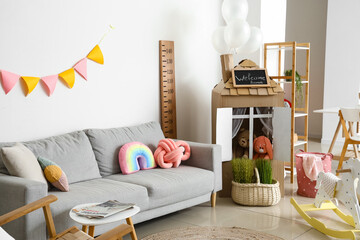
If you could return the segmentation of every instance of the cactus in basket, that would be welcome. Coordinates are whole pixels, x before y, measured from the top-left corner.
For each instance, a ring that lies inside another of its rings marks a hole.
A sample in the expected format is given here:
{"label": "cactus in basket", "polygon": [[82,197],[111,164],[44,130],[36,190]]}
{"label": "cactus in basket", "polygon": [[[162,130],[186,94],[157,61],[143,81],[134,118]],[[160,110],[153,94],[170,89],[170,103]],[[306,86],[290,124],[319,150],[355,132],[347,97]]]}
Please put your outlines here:
{"label": "cactus in basket", "polygon": [[266,159],[256,159],[255,164],[257,169],[258,169],[260,180],[261,183],[266,184],[272,184],[272,168],[270,160]]}
{"label": "cactus in basket", "polygon": [[253,182],[254,168],[254,164],[253,160],[245,158],[236,158],[232,160],[232,162],[233,178],[234,182],[243,183],[251,183]]}

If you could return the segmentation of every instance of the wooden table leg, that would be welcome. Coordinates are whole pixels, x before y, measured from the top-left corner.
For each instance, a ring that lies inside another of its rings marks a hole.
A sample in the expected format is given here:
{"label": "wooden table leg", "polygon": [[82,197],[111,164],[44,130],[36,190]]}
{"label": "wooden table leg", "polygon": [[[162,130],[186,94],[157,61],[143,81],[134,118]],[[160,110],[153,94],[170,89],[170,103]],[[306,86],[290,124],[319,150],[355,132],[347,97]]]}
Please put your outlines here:
{"label": "wooden table leg", "polygon": [[94,234],[95,226],[89,226],[89,230],[88,234],[92,237],[94,237]]}
{"label": "wooden table leg", "polygon": [[83,225],[82,227],[82,231],[86,233],[87,233],[87,230],[88,226],[87,225]]}
{"label": "wooden table leg", "polygon": [[339,131],[341,126],[341,121],[339,120],[337,127],[332,140],[331,144],[329,148],[328,153],[331,153],[332,150],[334,145]]}
{"label": "wooden table leg", "polygon": [[131,234],[131,236],[132,240],[137,240],[137,238],[135,230],[131,217],[127,218],[126,219],[127,224],[131,226],[132,230],[130,234]]}

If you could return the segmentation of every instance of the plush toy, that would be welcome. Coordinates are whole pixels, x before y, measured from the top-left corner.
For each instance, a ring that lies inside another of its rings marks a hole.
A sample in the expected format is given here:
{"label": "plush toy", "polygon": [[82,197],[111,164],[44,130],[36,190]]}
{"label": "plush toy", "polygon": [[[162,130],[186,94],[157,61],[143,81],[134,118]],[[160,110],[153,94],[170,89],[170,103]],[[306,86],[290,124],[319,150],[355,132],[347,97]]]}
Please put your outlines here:
{"label": "plush toy", "polygon": [[[246,128],[241,128],[238,135],[238,141],[240,157],[247,158],[249,157],[249,130],[244,129]],[[256,137],[255,134],[254,137]]]}
{"label": "plush toy", "polygon": [[254,159],[260,158],[269,159],[273,159],[273,156],[272,145],[270,141],[267,137],[263,136],[259,136],[261,137],[257,137],[254,141],[254,151],[256,152],[253,158]]}

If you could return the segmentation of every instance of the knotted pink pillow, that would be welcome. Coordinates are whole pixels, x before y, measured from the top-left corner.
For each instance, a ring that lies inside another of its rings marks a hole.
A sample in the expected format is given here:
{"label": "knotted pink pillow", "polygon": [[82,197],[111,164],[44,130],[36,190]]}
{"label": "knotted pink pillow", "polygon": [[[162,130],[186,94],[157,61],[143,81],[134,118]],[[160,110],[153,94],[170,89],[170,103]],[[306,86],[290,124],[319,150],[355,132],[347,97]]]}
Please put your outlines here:
{"label": "knotted pink pillow", "polygon": [[182,161],[187,160],[190,156],[190,149],[189,145],[185,142],[183,141],[179,141],[175,142],[174,140],[170,139],[163,139],[159,141],[158,147],[155,152],[154,155],[155,160],[157,164],[158,165],[162,168],[169,168],[173,167],[175,168],[179,166],[181,162]]}

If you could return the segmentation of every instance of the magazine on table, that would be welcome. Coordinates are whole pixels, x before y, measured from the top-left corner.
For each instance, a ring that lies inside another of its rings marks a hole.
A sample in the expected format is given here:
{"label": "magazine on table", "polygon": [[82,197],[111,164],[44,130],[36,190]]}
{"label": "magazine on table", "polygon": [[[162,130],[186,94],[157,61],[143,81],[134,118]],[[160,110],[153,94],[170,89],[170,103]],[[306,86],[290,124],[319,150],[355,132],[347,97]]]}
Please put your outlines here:
{"label": "magazine on table", "polygon": [[90,218],[104,218],[112,215],[119,212],[120,212],[131,208],[136,205],[132,203],[121,203],[116,200],[110,200],[105,202],[94,205],[87,206],[79,208],[75,208],[71,210],[79,216],[82,216]]}

